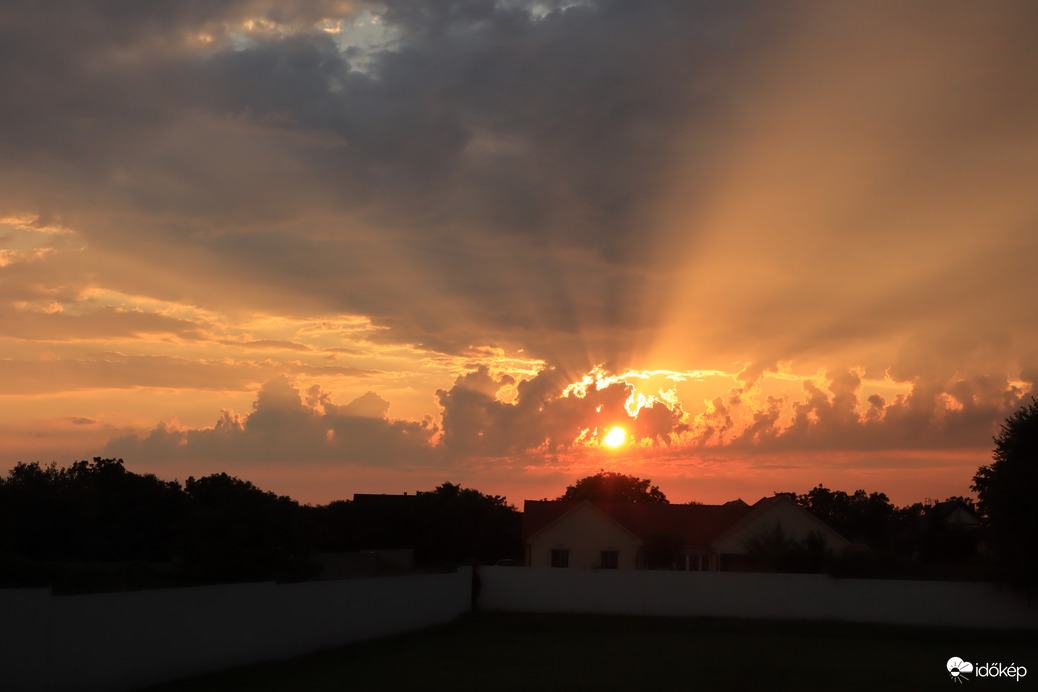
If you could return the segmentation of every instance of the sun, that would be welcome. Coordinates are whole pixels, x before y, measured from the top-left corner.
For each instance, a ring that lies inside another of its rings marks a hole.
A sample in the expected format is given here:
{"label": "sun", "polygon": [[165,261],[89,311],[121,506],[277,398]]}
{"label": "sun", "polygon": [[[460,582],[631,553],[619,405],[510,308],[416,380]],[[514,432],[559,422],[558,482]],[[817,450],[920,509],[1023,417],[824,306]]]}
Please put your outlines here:
{"label": "sun", "polygon": [[603,444],[609,447],[615,448],[621,446],[626,441],[626,433],[624,429],[617,426],[610,429],[603,439]]}

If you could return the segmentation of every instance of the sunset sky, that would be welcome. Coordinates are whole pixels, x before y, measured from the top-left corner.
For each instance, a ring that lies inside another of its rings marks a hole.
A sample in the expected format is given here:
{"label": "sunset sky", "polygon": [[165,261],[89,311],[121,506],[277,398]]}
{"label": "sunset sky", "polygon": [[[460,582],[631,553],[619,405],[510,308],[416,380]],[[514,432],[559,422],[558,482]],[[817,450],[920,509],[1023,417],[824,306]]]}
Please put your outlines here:
{"label": "sunset sky", "polygon": [[557,496],[575,479],[606,468],[650,478],[674,501],[720,502],[813,488],[883,490],[897,504],[965,494],[1003,418],[1029,399],[1038,376],[1038,6],[1033,2],[868,2],[480,1],[194,0],[141,2],[5,0],[0,15],[0,472],[23,460],[64,463],[95,456],[122,457],[130,470],[176,479],[224,471],[304,502],[322,503],[361,492],[411,492],[449,481],[521,501]]}

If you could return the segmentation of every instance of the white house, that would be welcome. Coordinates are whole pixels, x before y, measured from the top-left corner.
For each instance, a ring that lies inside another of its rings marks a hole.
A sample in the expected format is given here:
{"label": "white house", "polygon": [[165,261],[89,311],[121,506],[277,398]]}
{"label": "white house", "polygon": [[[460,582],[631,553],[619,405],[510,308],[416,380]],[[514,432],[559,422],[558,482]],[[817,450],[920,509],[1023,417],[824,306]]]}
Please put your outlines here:
{"label": "white house", "polygon": [[840,553],[849,543],[844,537],[785,496],[760,499],[753,507],[739,500],[720,505],[639,504],[579,501],[525,501],[523,522],[526,551],[527,566],[589,569],[633,569],[646,567],[648,552],[662,544],[666,553],[674,556],[672,567],[679,570],[738,571],[750,569],[752,546],[775,536],[797,542],[811,540],[834,553]]}

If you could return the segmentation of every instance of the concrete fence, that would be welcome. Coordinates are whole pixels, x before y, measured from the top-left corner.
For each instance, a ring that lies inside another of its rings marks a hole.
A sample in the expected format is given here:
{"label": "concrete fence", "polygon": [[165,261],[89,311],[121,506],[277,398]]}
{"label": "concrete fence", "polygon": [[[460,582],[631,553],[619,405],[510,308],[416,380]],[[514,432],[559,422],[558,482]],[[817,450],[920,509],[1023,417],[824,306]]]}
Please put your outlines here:
{"label": "concrete fence", "polygon": [[[52,596],[47,588],[0,590],[0,691],[48,692],[103,690],[117,692],[213,670],[295,655],[452,621],[470,609],[472,578],[470,567],[453,574],[370,578],[285,585],[264,583],[76,596]],[[479,605],[489,611],[799,619],[937,626],[1038,629],[1038,604],[994,585],[970,583],[839,579],[814,575],[480,567]]]}
{"label": "concrete fence", "polygon": [[0,590],[0,690],[64,691],[127,690],[190,675],[269,659],[289,657],[349,643],[448,622],[471,609],[471,570],[467,567],[454,574],[405,576],[281,585],[264,583],[76,596],[51,596],[49,589]]}
{"label": "concrete fence", "polygon": [[652,571],[485,567],[479,571],[481,585],[480,606],[486,610],[513,612],[548,612],[825,620],[867,623],[1009,629],[1013,628],[1038,629],[1038,604],[1002,587],[981,583],[884,580],[837,579],[822,575]]}

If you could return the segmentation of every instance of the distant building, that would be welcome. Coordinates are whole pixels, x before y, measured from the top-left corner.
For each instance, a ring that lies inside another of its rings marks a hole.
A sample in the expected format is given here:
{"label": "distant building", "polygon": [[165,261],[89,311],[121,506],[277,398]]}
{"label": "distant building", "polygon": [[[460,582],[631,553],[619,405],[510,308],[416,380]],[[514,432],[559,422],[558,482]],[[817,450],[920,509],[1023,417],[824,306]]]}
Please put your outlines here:
{"label": "distant building", "polygon": [[926,562],[937,563],[947,563],[968,562],[976,556],[987,552],[984,528],[980,519],[973,509],[961,500],[949,500],[928,506],[922,515],[917,517],[912,532],[912,539],[915,545],[916,556]]}
{"label": "distant building", "polygon": [[410,494],[406,493],[401,494],[382,494],[354,493],[353,498],[354,504],[361,507],[394,510],[411,507],[417,498],[421,493]]}
{"label": "distant building", "polygon": [[591,569],[639,569],[651,567],[698,571],[743,571],[751,569],[754,546],[759,546],[778,536],[790,544],[808,541],[833,553],[840,553],[850,542],[787,497],[777,496],[763,499],[751,506],[739,500],[720,505],[641,504],[580,501],[524,501],[523,530],[527,566]]}
{"label": "distant building", "polygon": [[981,520],[977,515],[967,504],[960,500],[950,500],[939,502],[928,508],[925,513],[924,518],[927,522],[940,524],[948,528],[956,529],[968,532],[977,530],[981,524]]}

